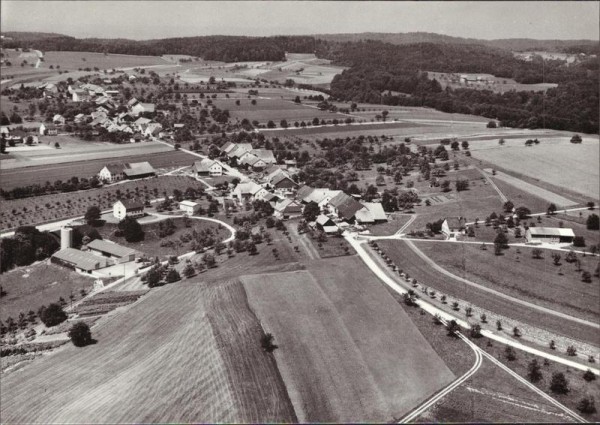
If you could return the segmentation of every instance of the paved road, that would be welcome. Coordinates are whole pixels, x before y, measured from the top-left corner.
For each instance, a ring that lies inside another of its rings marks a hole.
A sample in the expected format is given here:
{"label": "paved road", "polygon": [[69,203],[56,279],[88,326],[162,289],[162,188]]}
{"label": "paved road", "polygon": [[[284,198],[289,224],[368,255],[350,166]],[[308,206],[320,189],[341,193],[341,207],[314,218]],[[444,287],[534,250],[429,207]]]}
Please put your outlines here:
{"label": "paved road", "polygon": [[[590,370],[597,375],[600,375],[600,370],[590,366],[556,356],[499,336],[490,331],[484,330],[481,332],[485,337],[515,348],[564,365],[583,371]],[[403,287],[396,281],[387,275],[386,271],[379,266],[369,255],[362,245],[364,243],[355,239],[355,235],[345,231],[344,238],[350,243],[367,266],[372,270],[374,274],[395,292],[402,295],[409,291]],[[417,302],[422,309],[433,316],[438,315],[445,320],[455,320],[459,326],[470,330],[470,324],[462,319],[436,307],[425,300],[419,299]]]}

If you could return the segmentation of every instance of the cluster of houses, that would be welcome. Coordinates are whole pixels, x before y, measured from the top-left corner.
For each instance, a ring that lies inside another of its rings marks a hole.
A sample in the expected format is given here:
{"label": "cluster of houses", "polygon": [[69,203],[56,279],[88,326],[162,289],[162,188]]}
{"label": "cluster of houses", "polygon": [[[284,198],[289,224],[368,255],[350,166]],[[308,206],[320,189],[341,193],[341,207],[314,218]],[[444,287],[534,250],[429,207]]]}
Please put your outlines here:
{"label": "cluster of houses", "polygon": [[222,153],[227,156],[230,162],[235,165],[250,169],[254,171],[262,171],[271,165],[276,164],[275,156],[271,150],[263,149],[253,149],[251,143],[237,143],[227,142],[221,149]]}
{"label": "cluster of houses", "polygon": [[10,146],[18,144],[23,144],[34,145],[39,143],[39,139],[37,135],[17,128],[10,129],[9,127],[5,126],[0,128],[0,137],[5,140],[8,145]]}

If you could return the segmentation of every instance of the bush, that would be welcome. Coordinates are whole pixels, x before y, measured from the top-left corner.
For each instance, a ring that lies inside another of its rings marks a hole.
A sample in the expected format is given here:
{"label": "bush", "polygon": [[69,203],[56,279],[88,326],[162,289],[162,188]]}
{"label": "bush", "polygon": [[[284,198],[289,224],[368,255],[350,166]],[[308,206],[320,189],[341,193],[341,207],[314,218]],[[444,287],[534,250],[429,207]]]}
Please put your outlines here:
{"label": "bush", "polygon": [[589,369],[583,374],[583,377],[586,382],[590,382],[596,380],[597,378],[595,374]]}
{"label": "bush", "polygon": [[538,382],[542,379],[542,375],[541,368],[537,360],[538,359],[533,359],[528,365],[528,375],[527,375],[530,381],[534,383]]}
{"label": "bush", "polygon": [[460,328],[456,321],[454,320],[452,320],[448,322],[446,327],[448,336],[456,337],[457,336],[457,332],[459,332]]}
{"label": "bush", "polygon": [[63,322],[67,319],[67,315],[59,304],[53,303],[47,306],[49,307],[43,306],[38,310],[38,316],[45,326],[50,327],[55,326]]}
{"label": "bush", "polygon": [[566,351],[568,356],[575,356],[577,355],[577,351],[576,349],[573,345],[569,345]]}
{"label": "bush", "polygon": [[472,338],[480,338],[482,337],[481,330],[481,326],[477,324],[473,325],[470,331],[470,334]]}
{"label": "bush", "polygon": [[584,247],[586,246],[584,237],[582,236],[575,236],[573,239],[573,246],[578,247]]}
{"label": "bush", "polygon": [[517,358],[515,350],[510,346],[506,346],[505,353],[506,357],[508,361],[513,361]]}
{"label": "bush", "polygon": [[600,218],[599,216],[595,214],[591,214],[587,219],[586,224],[587,229],[590,230],[599,230],[600,228]]}
{"label": "bush", "polygon": [[83,347],[92,343],[93,341],[91,334],[90,328],[86,323],[82,322],[76,322],[71,328],[68,332],[68,335],[74,345],[78,347]]}
{"label": "bush", "polygon": [[271,333],[267,333],[261,337],[261,346],[266,352],[270,353],[274,351],[274,350],[278,348],[278,346],[274,344],[274,338],[272,334]]}
{"label": "bush", "polygon": [[551,391],[557,394],[566,394],[570,391],[567,380],[565,376],[562,372],[555,372],[552,376],[550,387]]}
{"label": "bush", "polygon": [[580,412],[586,414],[591,414],[596,413],[597,410],[595,406],[594,398],[591,396],[587,396],[582,398],[577,407]]}

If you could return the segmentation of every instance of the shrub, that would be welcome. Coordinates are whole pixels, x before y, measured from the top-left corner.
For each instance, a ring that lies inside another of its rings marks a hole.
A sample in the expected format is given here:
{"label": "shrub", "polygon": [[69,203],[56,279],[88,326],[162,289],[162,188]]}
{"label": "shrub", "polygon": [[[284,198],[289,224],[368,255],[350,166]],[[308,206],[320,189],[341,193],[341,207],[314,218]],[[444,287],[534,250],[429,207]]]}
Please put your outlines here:
{"label": "shrub", "polygon": [[595,406],[594,398],[591,396],[586,396],[582,398],[577,407],[580,412],[584,414],[591,414],[596,413],[597,410]]}
{"label": "shrub", "polygon": [[553,350],[557,349],[556,348],[556,344],[554,340],[551,340],[549,344],[549,348]]}
{"label": "shrub", "polygon": [[573,345],[569,345],[571,346],[568,346],[566,351],[568,356],[575,356],[577,355],[577,351],[575,347]]}
{"label": "shrub", "polygon": [[575,236],[573,239],[573,246],[578,247],[584,247],[586,246],[584,237],[582,236]]}
{"label": "shrub", "polygon": [[90,328],[86,323],[82,322],[76,322],[71,328],[68,332],[68,335],[74,345],[78,347],[83,347],[92,343],[93,341],[91,334]]}
{"label": "shrub", "polygon": [[565,376],[562,372],[555,372],[552,376],[550,387],[551,391],[557,394],[566,394],[570,391],[569,387],[568,382]]}
{"label": "shrub", "polygon": [[528,365],[528,375],[527,375],[530,381],[534,383],[538,382],[542,379],[542,375],[541,368],[537,360],[538,359],[533,359]]}
{"label": "shrub", "polygon": [[456,321],[454,320],[452,320],[448,322],[446,327],[448,336],[456,337],[457,336],[457,332],[459,332],[460,328]]}
{"label": "shrub", "polygon": [[47,306],[49,307],[43,306],[38,310],[38,316],[45,326],[50,327],[55,326],[63,322],[67,319],[67,315],[64,311],[62,307],[57,304],[53,303]]}
{"label": "shrub", "polygon": [[482,337],[481,330],[481,326],[477,324],[473,325],[470,331],[470,334],[472,338],[480,338]]}
{"label": "shrub", "polygon": [[274,338],[272,334],[270,333],[265,333],[261,338],[261,346],[266,352],[271,353],[276,349],[278,348],[278,346],[274,344]]}
{"label": "shrub", "polygon": [[506,346],[505,353],[506,357],[508,361],[513,361],[517,358],[515,350],[510,346]]}
{"label": "shrub", "polygon": [[595,374],[589,369],[587,369],[585,373],[584,372],[583,377],[586,382],[590,382],[596,380],[597,378]]}

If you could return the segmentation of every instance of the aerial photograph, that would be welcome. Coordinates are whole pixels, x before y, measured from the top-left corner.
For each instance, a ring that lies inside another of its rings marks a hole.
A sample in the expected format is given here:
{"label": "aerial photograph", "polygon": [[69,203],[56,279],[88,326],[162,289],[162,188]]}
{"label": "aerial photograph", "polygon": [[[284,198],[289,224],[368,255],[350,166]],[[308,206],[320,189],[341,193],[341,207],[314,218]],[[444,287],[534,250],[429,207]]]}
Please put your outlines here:
{"label": "aerial photograph", "polygon": [[27,1],[1,0],[0,11],[0,424],[383,423],[600,423],[600,1]]}

